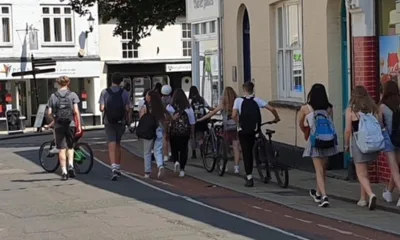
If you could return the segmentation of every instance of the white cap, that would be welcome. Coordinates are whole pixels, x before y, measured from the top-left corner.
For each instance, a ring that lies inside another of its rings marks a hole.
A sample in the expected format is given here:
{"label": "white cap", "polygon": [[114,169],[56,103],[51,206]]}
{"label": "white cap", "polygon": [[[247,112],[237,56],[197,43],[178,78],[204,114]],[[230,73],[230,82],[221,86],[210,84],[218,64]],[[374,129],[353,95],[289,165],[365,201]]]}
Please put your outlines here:
{"label": "white cap", "polygon": [[172,90],[171,86],[167,85],[164,85],[161,90],[161,94],[166,95],[170,95],[172,91]]}

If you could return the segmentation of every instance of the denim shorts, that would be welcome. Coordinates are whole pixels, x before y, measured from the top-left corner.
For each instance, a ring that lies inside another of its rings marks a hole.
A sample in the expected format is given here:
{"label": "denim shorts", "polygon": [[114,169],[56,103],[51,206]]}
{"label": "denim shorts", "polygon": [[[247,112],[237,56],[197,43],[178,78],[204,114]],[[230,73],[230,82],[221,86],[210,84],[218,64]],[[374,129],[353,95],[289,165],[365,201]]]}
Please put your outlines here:
{"label": "denim shorts", "polygon": [[384,152],[389,152],[400,151],[400,148],[394,146],[391,141],[390,136],[387,130],[386,130],[382,132],[384,139],[385,147],[383,151]]}

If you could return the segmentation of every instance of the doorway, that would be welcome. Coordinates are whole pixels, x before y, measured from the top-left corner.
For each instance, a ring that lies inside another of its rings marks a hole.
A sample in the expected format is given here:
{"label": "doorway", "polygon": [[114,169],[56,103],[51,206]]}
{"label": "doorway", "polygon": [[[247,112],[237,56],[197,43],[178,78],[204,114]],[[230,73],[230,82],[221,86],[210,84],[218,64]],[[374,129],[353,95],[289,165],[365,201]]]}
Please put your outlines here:
{"label": "doorway", "polygon": [[244,78],[244,82],[251,81],[251,56],[250,35],[250,22],[247,9],[244,10],[243,21],[243,62]]}

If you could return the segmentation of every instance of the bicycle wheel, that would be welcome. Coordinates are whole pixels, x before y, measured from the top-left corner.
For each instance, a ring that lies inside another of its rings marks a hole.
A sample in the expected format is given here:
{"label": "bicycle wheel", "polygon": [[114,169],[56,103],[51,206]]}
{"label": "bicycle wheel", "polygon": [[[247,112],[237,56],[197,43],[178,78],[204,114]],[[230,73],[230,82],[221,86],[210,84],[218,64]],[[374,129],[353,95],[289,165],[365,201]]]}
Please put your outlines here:
{"label": "bicycle wheel", "polygon": [[269,166],[267,156],[267,149],[265,144],[263,140],[262,139],[258,139],[255,144],[253,148],[253,157],[254,157],[258,173],[259,173],[260,179],[263,183],[269,183],[270,179],[271,179],[270,174]]}
{"label": "bicycle wheel", "polygon": [[130,134],[131,133],[134,133],[136,129],[137,126],[136,115],[133,111],[132,116],[132,122],[128,129],[129,129]]}
{"label": "bicycle wheel", "polygon": [[78,142],[75,147],[74,160],[74,167],[79,174],[88,174],[91,170],[93,166],[94,162],[94,157],[93,152],[89,144],[82,142]]}
{"label": "bicycle wheel", "polygon": [[225,142],[223,137],[218,136],[217,139],[217,143],[218,149],[216,165],[217,163],[217,171],[219,176],[223,176],[226,171],[226,168],[228,160],[228,147]]}
{"label": "bicycle wheel", "polygon": [[[275,166],[274,168],[275,176],[280,187],[285,188],[287,188],[289,184],[289,174],[288,169],[287,167],[279,166]],[[283,182],[282,180],[283,178]]]}
{"label": "bicycle wheel", "polygon": [[39,156],[40,164],[45,171],[50,173],[54,173],[59,167],[60,164],[58,158],[58,154],[50,153],[50,150],[54,148],[55,144],[53,140],[45,142],[40,146],[39,152]]}
{"label": "bicycle wheel", "polygon": [[210,173],[214,171],[216,164],[216,159],[215,155],[214,150],[212,135],[208,135],[203,143],[203,155],[202,153],[203,160],[203,164],[205,169]]}

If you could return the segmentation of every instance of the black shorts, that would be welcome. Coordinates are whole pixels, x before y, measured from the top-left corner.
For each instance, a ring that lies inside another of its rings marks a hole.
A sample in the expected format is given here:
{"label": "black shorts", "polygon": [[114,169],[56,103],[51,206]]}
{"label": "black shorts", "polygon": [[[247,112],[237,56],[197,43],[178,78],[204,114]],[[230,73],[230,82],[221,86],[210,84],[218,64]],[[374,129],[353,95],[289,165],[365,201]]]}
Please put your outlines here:
{"label": "black shorts", "polygon": [[72,149],[74,148],[75,138],[75,127],[74,127],[66,126],[68,127],[63,127],[55,128],[55,136],[57,149]]}

